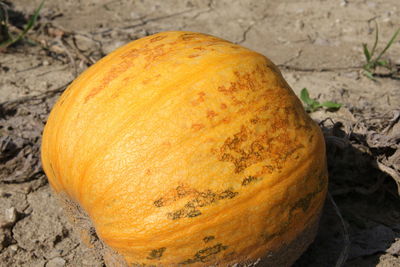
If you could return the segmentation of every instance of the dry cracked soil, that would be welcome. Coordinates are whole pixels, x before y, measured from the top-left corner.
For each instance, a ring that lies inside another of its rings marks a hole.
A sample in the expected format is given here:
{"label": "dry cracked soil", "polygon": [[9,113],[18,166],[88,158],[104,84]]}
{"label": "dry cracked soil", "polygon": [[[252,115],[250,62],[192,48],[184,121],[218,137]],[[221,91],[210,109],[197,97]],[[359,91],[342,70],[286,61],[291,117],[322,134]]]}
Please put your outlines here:
{"label": "dry cracked soil", "polygon": [[[130,41],[156,32],[168,30],[186,30],[202,32],[218,36],[263,53],[279,66],[284,76],[298,95],[302,88],[307,88],[311,96],[319,101],[333,101],[343,104],[339,110],[320,109],[310,114],[323,129],[326,138],[330,179],[330,196],[326,203],[317,239],[294,266],[400,266],[400,207],[398,186],[400,181],[400,43],[397,39],[382,57],[389,62],[391,69],[377,67],[374,80],[365,76],[361,67],[365,64],[362,43],[372,46],[375,38],[375,21],[379,26],[379,43],[376,51],[381,51],[400,25],[400,1],[396,0],[241,0],[177,0],[157,1],[135,0],[54,0],[45,2],[38,21],[25,40],[0,52],[0,266],[104,266],[103,259],[82,243],[53,196],[40,164],[39,151],[43,126],[54,102],[70,82],[80,73],[112,50]],[[39,0],[0,1],[2,10],[8,10],[10,31],[20,31],[39,4]]]}

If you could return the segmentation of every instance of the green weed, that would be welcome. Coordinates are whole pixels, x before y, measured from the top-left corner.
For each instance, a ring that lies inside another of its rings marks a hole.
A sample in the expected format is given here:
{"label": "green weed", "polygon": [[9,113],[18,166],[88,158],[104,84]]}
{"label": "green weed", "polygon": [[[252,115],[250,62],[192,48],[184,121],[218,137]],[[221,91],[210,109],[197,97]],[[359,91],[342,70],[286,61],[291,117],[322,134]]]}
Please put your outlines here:
{"label": "green weed", "polygon": [[331,110],[335,110],[339,109],[342,105],[341,104],[330,101],[328,101],[321,103],[314,99],[310,98],[307,88],[303,88],[301,91],[300,96],[301,99],[304,103],[306,105],[305,108],[307,112],[313,112],[319,109],[320,108],[325,108]]}
{"label": "green weed", "polygon": [[392,45],[400,32],[400,28],[394,33],[392,37],[386,45],[384,49],[376,56],[374,55],[377,53],[376,50],[379,39],[379,32],[378,25],[376,21],[374,21],[375,23],[375,40],[371,51],[368,47],[366,43],[362,44],[363,48],[363,52],[366,60],[366,62],[363,66],[364,71],[364,75],[368,77],[369,78],[374,80],[375,71],[378,66],[381,66],[391,70],[391,66],[389,62],[390,61],[384,60],[381,58]]}
{"label": "green weed", "polygon": [[0,0],[0,50],[4,50],[11,45],[19,41],[25,37],[30,29],[34,26],[37,21],[41,8],[42,9],[45,0],[43,0],[40,4],[36,9],[22,30],[16,35],[12,34],[9,28],[8,14],[6,5]]}

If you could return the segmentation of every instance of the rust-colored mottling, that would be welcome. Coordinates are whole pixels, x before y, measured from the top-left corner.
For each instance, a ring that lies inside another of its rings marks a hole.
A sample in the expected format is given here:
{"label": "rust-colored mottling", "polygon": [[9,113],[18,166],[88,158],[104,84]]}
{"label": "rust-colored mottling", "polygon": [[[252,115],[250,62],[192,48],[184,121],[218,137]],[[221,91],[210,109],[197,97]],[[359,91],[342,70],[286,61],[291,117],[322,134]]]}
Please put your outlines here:
{"label": "rust-colored mottling", "polygon": [[110,83],[114,81],[116,79],[122,74],[134,65],[134,62],[126,59],[124,59],[121,63],[117,65],[112,67],[102,79],[99,85],[93,88],[90,92],[85,98],[85,103],[91,98],[95,96],[103,90],[109,87]]}
{"label": "rust-colored mottling", "polygon": [[203,129],[205,126],[204,124],[200,123],[194,123],[196,124],[192,124],[191,128],[196,131]]}
{"label": "rust-colored mottling", "polygon": [[207,113],[207,118],[211,119],[217,116],[218,116],[218,112],[217,114],[216,112],[212,110],[208,110]]}
{"label": "rust-colored mottling", "polygon": [[120,55],[120,58],[124,60],[125,59],[129,59],[131,60],[138,57],[141,54],[139,53],[140,49],[132,48],[134,49],[130,49],[124,52]]}
{"label": "rust-colored mottling", "polygon": [[224,124],[229,124],[230,123],[232,118],[230,117],[225,117],[220,121]]}
{"label": "rust-colored mottling", "polygon": [[157,36],[150,39],[150,41],[151,43],[159,41],[164,39],[168,36]]}
{"label": "rust-colored mottling", "polygon": [[228,106],[224,103],[221,103],[220,107],[222,108],[220,109],[226,109],[227,107]]}
{"label": "rust-colored mottling", "polygon": [[205,101],[205,95],[207,95],[203,92],[200,92],[197,94],[198,96],[195,100],[191,101],[191,104],[194,106],[196,106]]}
{"label": "rust-colored mottling", "polygon": [[[304,146],[289,137],[285,130],[284,124],[279,116],[270,119],[271,127],[265,134],[254,134],[254,132],[247,127],[243,125],[239,132],[226,139],[219,152],[219,159],[224,162],[232,162],[235,168],[235,173],[239,173],[243,171],[248,167],[259,162],[264,161],[268,159],[273,165],[273,167],[278,169],[282,168],[285,161],[299,149],[304,148]],[[269,138],[268,135],[275,132],[279,132],[279,135],[273,138]],[[257,120],[253,119],[252,123],[257,123]]]}
{"label": "rust-colored mottling", "polygon": [[189,55],[188,58],[193,58],[201,56],[198,54],[191,54],[193,55]]}

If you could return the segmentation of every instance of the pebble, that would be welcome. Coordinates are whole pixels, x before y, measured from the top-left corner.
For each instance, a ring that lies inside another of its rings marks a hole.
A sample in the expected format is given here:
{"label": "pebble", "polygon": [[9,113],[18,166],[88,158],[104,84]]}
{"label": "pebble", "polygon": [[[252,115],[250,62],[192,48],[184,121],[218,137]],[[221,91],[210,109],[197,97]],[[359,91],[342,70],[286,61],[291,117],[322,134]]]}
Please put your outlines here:
{"label": "pebble", "polygon": [[9,248],[13,251],[17,251],[18,250],[18,246],[14,244],[14,245],[9,246]]}
{"label": "pebble", "polygon": [[48,261],[45,266],[48,267],[61,267],[65,266],[66,262],[63,258],[59,257],[55,257],[57,258],[54,258]]}
{"label": "pebble", "polygon": [[3,218],[0,218],[0,227],[4,228],[14,224],[16,222],[17,218],[17,213],[15,207],[10,207],[12,208],[5,209]]}

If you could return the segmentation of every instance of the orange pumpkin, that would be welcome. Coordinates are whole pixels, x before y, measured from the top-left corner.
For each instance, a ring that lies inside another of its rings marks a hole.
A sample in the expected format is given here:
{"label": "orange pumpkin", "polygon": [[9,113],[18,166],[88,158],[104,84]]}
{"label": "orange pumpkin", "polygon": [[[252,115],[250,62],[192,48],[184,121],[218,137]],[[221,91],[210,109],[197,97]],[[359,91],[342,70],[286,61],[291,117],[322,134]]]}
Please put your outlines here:
{"label": "orange pumpkin", "polygon": [[270,266],[286,266],[292,264],[313,239],[327,189],[327,177],[324,142],[320,129],[305,112],[301,104],[274,64],[264,56],[246,48],[212,36],[190,32],[164,32],[134,41],[113,52],[88,69],[70,85],[54,106],[43,133],[42,156],[43,167],[56,194],[65,196],[84,210],[90,218],[100,239],[129,266],[207,266],[211,265],[228,266],[235,264],[261,263]]}

